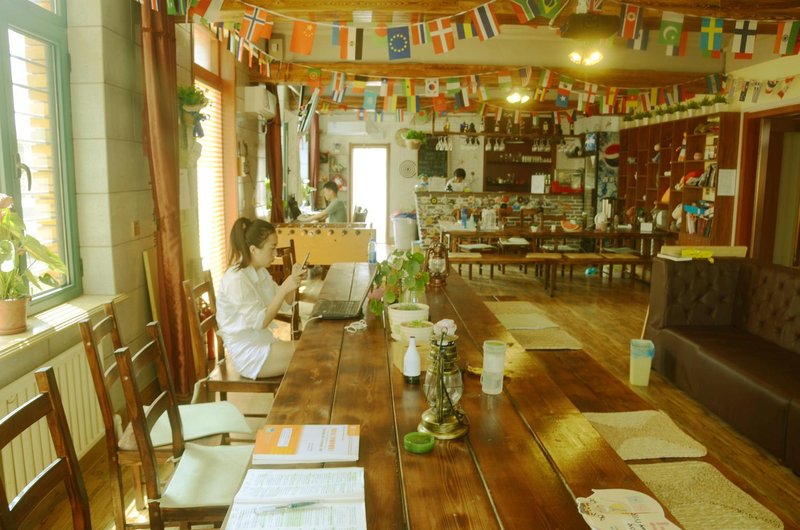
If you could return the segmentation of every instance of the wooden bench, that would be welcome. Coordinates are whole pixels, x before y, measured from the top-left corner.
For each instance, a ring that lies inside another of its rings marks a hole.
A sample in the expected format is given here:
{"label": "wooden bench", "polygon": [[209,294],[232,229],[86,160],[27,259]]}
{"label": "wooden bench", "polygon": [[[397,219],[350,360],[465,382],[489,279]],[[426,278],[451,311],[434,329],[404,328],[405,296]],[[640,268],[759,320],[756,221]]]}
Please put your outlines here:
{"label": "wooden bench", "polygon": [[507,265],[520,265],[524,267],[526,272],[529,265],[541,266],[543,270],[544,287],[552,297],[555,289],[555,273],[562,254],[556,253],[528,253],[524,255],[514,254],[484,254],[469,252],[451,252],[448,256],[451,265],[459,265],[459,274],[461,265],[468,265],[468,278],[472,280],[472,265],[489,266],[490,272],[490,279],[494,279],[494,266],[503,267]]}

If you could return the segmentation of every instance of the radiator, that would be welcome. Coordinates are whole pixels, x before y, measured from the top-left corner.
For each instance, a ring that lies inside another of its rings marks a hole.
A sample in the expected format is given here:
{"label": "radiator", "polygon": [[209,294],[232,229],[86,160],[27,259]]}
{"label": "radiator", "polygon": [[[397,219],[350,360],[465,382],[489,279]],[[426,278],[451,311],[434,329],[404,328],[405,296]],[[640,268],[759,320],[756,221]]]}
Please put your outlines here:
{"label": "radiator", "polygon": [[[99,405],[82,344],[78,343],[46,364],[53,367],[62,399],[76,453],[80,458],[105,435]],[[11,499],[55,458],[55,454],[46,421],[42,419],[19,436],[2,451],[2,473],[7,495]],[[36,395],[38,391],[33,371],[0,390],[0,417],[3,417]]]}

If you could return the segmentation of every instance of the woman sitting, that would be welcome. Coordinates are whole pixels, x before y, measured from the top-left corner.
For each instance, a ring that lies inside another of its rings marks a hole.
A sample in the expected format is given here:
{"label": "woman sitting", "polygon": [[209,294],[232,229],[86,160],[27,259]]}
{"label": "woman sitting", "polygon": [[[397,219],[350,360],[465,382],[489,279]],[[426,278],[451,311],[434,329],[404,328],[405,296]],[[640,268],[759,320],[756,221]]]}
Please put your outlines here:
{"label": "woman sitting", "polygon": [[244,377],[253,378],[273,377],[285,373],[294,350],[294,343],[280,340],[272,332],[277,326],[273,321],[279,310],[288,311],[294,300],[294,294],[306,272],[300,264],[295,264],[291,273],[280,286],[273,279],[267,270],[274,260],[277,243],[277,235],[274,227],[269,223],[260,219],[252,220],[242,217],[235,222],[231,230],[229,267],[223,277],[217,295],[217,320],[219,332],[236,370]]}

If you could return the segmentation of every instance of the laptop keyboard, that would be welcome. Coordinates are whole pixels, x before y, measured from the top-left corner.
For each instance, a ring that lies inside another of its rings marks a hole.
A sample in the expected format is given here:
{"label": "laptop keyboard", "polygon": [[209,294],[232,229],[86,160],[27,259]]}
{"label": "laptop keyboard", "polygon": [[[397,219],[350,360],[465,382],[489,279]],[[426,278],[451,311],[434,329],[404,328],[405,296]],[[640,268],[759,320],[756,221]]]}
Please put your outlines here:
{"label": "laptop keyboard", "polygon": [[319,302],[312,312],[313,316],[320,316],[329,318],[342,317],[355,317],[360,313],[361,301],[337,301],[325,300]]}

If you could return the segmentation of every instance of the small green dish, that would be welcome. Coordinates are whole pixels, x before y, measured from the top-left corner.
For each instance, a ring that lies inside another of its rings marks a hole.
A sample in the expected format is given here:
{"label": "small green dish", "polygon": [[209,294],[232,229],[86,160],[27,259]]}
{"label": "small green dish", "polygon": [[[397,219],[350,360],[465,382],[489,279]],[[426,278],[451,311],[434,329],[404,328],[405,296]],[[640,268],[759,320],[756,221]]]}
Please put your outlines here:
{"label": "small green dish", "polygon": [[403,441],[404,448],[409,452],[416,454],[424,454],[430,452],[433,448],[435,443],[435,439],[431,434],[422,432],[410,432],[405,435]]}

